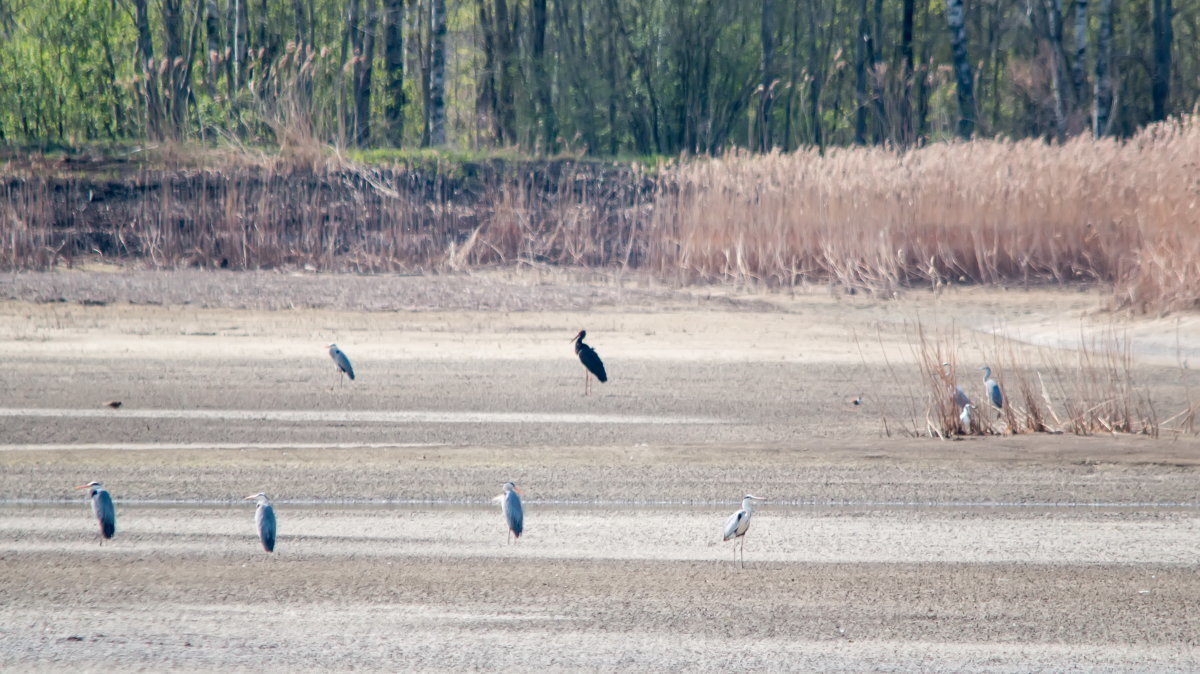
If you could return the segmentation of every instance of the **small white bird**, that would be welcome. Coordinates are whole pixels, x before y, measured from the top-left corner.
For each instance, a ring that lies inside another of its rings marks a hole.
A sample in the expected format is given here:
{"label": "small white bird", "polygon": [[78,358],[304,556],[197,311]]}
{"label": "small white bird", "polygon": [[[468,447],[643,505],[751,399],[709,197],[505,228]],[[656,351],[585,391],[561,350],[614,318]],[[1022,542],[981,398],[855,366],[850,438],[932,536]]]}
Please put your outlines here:
{"label": "small white bird", "polygon": [[741,566],[744,567],[744,537],[748,529],[752,513],[752,500],[765,501],[765,498],[746,494],[743,499],[741,509],[730,517],[727,521],[724,529],[723,540],[727,541],[731,539],[735,540],[734,551],[735,561],[737,558],[737,552],[740,545],[742,551]]}
{"label": "small white bird", "polygon": [[352,382],[355,378],[354,372],[348,357],[338,347],[335,343],[326,345],[330,356],[335,363],[340,373],[347,375]]}
{"label": "small white bird", "polygon": [[260,540],[265,551],[272,552],[275,546],[276,536],[276,520],[271,499],[266,493],[261,492],[246,497],[242,500],[254,500],[257,504],[255,520]]}
{"label": "small white bird", "polygon": [[523,508],[520,497],[520,491],[513,482],[507,482],[504,486],[505,491],[501,499],[502,510],[511,536],[519,540],[523,530]]}
{"label": "small white bird", "polygon": [[962,427],[964,433],[971,433],[972,417],[972,413],[975,408],[974,404],[968,403],[962,406],[963,407],[959,417]]}

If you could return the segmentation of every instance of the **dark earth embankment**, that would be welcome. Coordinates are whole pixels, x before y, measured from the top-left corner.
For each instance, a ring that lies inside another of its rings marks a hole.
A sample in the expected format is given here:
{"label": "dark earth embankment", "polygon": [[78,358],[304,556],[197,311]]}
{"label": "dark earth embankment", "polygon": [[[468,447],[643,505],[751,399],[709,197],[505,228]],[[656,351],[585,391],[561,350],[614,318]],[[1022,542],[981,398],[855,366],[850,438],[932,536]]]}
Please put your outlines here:
{"label": "dark earth embankment", "polygon": [[14,168],[1,184],[3,219],[14,227],[0,247],[0,264],[11,269],[46,269],[98,258],[157,268],[261,269],[295,267],[348,271],[413,271],[518,262],[598,266],[637,262],[631,228],[645,227],[641,206],[650,200],[657,185],[633,165],[570,161],[437,162],[413,167],[371,167],[276,162],[276,166],[228,164],[216,168],[171,170],[126,163],[73,161]]}

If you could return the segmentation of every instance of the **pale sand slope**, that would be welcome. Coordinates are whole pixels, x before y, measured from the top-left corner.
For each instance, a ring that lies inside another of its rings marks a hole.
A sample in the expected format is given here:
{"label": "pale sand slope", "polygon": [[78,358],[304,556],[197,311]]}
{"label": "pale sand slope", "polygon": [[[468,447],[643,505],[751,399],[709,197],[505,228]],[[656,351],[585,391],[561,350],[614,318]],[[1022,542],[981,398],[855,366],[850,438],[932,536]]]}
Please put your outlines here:
{"label": "pale sand slope", "polygon": [[[594,285],[568,278],[506,274],[451,278],[303,277],[305,309],[261,310],[296,305],[290,277],[186,274],[10,276],[0,283],[17,300],[0,303],[0,345],[8,356],[0,387],[0,670],[494,669],[928,671],[1194,671],[1200,668],[1200,514],[1196,489],[1200,444],[1190,435],[1160,439],[1039,435],[947,442],[882,435],[913,418],[915,322],[953,349],[966,389],[980,396],[975,365],[1008,347],[995,330],[1046,343],[1045,334],[1077,335],[1082,321],[1105,323],[1091,294],[1042,292],[914,294],[898,302],[832,295],[752,296]],[[1180,355],[1200,345],[1191,321],[1131,323],[1139,373],[1164,418],[1182,408],[1197,383],[1161,345],[1178,339]],[[118,503],[118,537],[98,547],[90,514],[72,485],[104,479]],[[772,498],[754,517],[742,571],[718,532],[746,491]],[[262,489],[277,497],[281,536],[277,554],[262,553],[253,535],[253,507],[236,499]],[[510,478],[527,492],[527,536],[510,547],[493,497]],[[567,340],[581,327],[605,360],[613,379],[584,399],[582,373]],[[333,340],[347,351],[361,377],[342,386],[322,346]],[[151,305],[80,306],[76,299],[118,300],[123,295]],[[195,294],[211,309],[172,304]],[[68,303],[29,303],[46,291]]]}

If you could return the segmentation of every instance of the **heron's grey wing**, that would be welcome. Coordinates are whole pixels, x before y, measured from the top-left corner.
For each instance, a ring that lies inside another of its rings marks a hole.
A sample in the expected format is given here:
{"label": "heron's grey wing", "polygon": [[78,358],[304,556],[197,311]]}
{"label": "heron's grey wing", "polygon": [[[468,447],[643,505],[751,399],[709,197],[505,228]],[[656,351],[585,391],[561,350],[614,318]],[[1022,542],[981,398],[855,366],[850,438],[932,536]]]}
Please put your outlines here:
{"label": "heron's grey wing", "polygon": [[93,499],[93,508],[99,523],[102,537],[106,539],[112,538],[115,533],[115,522],[116,518],[114,505],[108,492],[104,490],[100,490]]}
{"label": "heron's grey wing", "polygon": [[734,537],[738,529],[741,522],[746,515],[746,511],[740,510],[731,516],[727,521],[724,529],[723,540],[728,540]]}
{"label": "heron's grey wing", "polygon": [[264,550],[272,552],[275,546],[276,534],[276,518],[271,505],[263,505],[258,508],[256,515],[256,521],[260,537]]}
{"label": "heron's grey wing", "polygon": [[334,359],[340,369],[348,375],[352,381],[355,377],[354,372],[348,357],[339,349],[334,355]]}
{"label": "heron's grey wing", "polygon": [[955,402],[957,407],[961,409],[964,406],[970,403],[970,399],[961,387],[956,385],[955,388]]}
{"label": "heron's grey wing", "polygon": [[1003,408],[1003,396],[998,383],[993,380],[989,380],[987,384],[988,392],[990,398],[993,405],[998,408]]}
{"label": "heron's grey wing", "polygon": [[509,491],[504,500],[504,512],[508,526],[516,537],[520,537],[523,530],[523,507],[518,494],[514,491]]}

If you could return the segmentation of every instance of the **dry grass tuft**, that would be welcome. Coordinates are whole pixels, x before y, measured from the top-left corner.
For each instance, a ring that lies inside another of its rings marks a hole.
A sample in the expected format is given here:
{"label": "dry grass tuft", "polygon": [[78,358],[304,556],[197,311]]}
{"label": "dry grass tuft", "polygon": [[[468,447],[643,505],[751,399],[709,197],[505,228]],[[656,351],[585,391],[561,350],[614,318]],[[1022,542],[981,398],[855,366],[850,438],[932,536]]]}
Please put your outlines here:
{"label": "dry grass tuft", "polygon": [[[958,435],[975,435],[1067,432],[1079,435],[1110,433],[1158,435],[1161,427],[1147,389],[1137,382],[1130,340],[1112,329],[1096,337],[1081,336],[1079,349],[1069,352],[1028,347],[1019,351],[998,338],[982,353],[1004,395],[1004,407],[998,410],[986,399],[982,374],[975,364],[959,368],[955,346],[963,341],[955,330],[931,338],[919,324],[911,341],[924,385],[913,400],[925,410],[924,430],[914,422],[911,429],[915,435],[949,438]],[[1177,432],[1191,432],[1196,405],[1189,402],[1188,408],[1167,420],[1178,424]],[[960,422],[962,403],[957,393],[960,388],[976,407],[968,427]]]}

